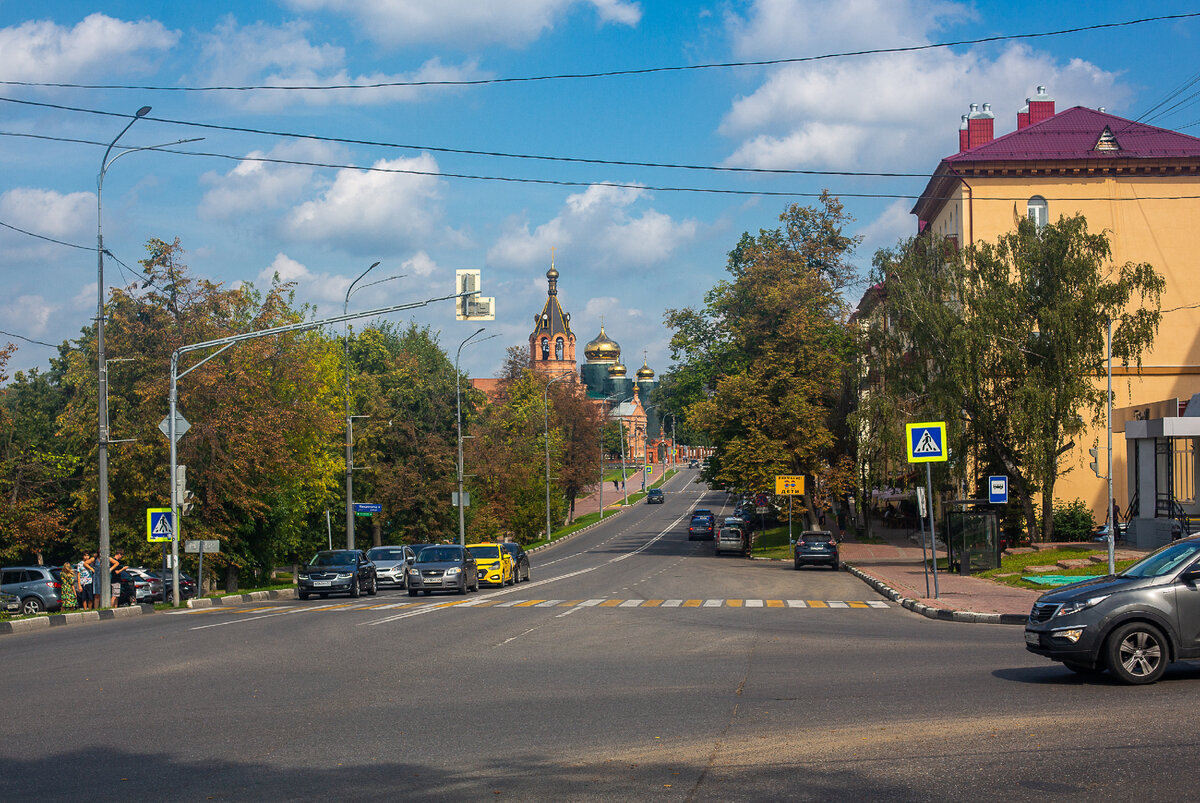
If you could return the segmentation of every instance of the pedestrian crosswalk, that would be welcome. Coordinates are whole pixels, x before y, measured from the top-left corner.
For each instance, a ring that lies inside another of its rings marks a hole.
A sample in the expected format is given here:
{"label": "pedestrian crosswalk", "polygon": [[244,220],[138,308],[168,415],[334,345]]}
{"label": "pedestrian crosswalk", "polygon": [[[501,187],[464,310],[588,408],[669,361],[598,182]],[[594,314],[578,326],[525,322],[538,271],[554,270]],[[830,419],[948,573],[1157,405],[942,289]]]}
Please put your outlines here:
{"label": "pedestrian crosswalk", "polygon": [[171,612],[188,615],[202,615],[296,611],[319,613],[331,612],[410,610],[455,607],[475,610],[490,608],[540,609],[553,608],[596,608],[709,609],[713,608],[754,609],[828,610],[837,609],[885,609],[891,607],[889,603],[879,600],[859,601],[847,600],[761,599],[696,598],[682,599],[591,598],[587,599],[516,599],[478,597],[469,599],[406,601],[400,602],[356,601],[309,604],[289,603],[249,607],[235,606]]}

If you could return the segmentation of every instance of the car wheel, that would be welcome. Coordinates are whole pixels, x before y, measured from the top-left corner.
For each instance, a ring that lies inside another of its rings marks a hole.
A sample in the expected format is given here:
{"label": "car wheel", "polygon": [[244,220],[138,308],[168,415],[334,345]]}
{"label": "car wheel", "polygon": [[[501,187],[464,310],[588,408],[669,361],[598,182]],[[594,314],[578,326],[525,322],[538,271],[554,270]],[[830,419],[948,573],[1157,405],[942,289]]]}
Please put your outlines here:
{"label": "car wheel", "polygon": [[309,593],[301,591],[297,595],[299,600],[309,600]]}
{"label": "car wheel", "polygon": [[367,592],[369,596],[373,596],[377,595],[378,588],[377,587],[377,578],[372,578],[369,590]]}
{"label": "car wheel", "polygon": [[1118,628],[1110,635],[1106,644],[1107,667],[1120,682],[1132,685],[1148,684],[1157,681],[1165,671],[1169,656],[1169,646],[1161,631],[1151,625],[1139,622],[1132,622]]}
{"label": "car wheel", "polygon": [[358,578],[356,577],[352,579],[352,583],[350,588],[349,595],[352,598],[358,598],[361,593]]}
{"label": "car wheel", "polygon": [[467,585],[465,577],[461,577],[457,592],[458,595],[466,595],[467,591]]}
{"label": "car wheel", "polygon": [[831,565],[832,570],[836,572],[840,570],[840,562],[835,560]]}
{"label": "car wheel", "polygon": [[407,589],[407,592],[410,597],[416,597],[418,592],[417,591],[417,590],[410,587],[410,588]]}
{"label": "car wheel", "polygon": [[794,561],[794,570],[800,570],[802,565],[799,561]]}
{"label": "car wheel", "polygon": [[32,596],[22,600],[21,610],[24,615],[34,615],[42,612],[46,609],[43,603],[38,597]]}

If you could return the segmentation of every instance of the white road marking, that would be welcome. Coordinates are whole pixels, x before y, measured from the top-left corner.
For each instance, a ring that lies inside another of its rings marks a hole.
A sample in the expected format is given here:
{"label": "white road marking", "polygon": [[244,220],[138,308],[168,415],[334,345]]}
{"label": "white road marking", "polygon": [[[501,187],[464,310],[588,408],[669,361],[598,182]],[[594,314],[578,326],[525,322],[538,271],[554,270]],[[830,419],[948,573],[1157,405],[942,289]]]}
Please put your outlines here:
{"label": "white road marking", "polygon": [[760,599],[748,599],[744,601],[745,607],[754,608],[759,608],[764,607],[764,602]]}
{"label": "white road marking", "polygon": [[721,599],[708,599],[703,603],[703,607],[722,607],[725,601]]}
{"label": "white road marking", "polygon": [[787,602],[787,606],[791,608],[806,608],[807,604],[804,600],[789,599]]}
{"label": "white road marking", "polygon": [[640,599],[630,599],[622,602],[618,607],[626,608],[633,607],[638,607],[645,601]]}
{"label": "white road marking", "polygon": [[876,608],[888,608],[889,606],[886,602],[882,601],[874,600],[866,603],[869,607]]}
{"label": "white road marking", "polygon": [[828,601],[827,603],[829,608],[849,608],[849,606],[846,602],[840,601]]}
{"label": "white road marking", "polygon": [[666,600],[661,607],[668,608],[674,608],[678,607],[682,604],[683,600],[679,599],[672,599],[670,600]]}

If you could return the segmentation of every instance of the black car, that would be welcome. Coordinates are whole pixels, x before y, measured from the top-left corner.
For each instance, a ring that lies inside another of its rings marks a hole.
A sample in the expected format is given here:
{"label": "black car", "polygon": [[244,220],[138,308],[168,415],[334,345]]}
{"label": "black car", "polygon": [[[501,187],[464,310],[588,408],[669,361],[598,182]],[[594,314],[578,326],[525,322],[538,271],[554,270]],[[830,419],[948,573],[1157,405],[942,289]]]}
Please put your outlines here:
{"label": "black car", "polygon": [[688,528],[688,540],[712,540],[714,533],[714,517],[711,515],[693,515]]}
{"label": "black car", "polygon": [[794,569],[799,570],[805,565],[827,565],[836,571],[840,568],[838,544],[836,538],[831,532],[823,530],[808,530],[801,533],[793,548]]}
{"label": "black car", "polygon": [[354,599],[364,592],[371,596],[377,594],[377,581],[375,564],[360,550],[325,550],[317,553],[309,563],[300,567],[297,580],[298,599],[305,600],[312,594],[317,594],[322,598],[327,598],[330,593],[346,593]]}
{"label": "black car", "polygon": [[1033,605],[1024,633],[1027,650],[1062,663],[1077,673],[1098,673],[1107,669],[1117,680],[1129,684],[1146,684],[1158,681],[1171,661],[1200,659],[1200,535],[1172,542],[1118,574],[1086,580],[1045,593]]}
{"label": "black car", "polygon": [[[181,600],[185,601],[197,597],[197,588],[195,580],[189,575],[180,571]],[[173,573],[169,571],[160,577],[160,572],[151,573],[152,575],[161,579],[166,602],[174,602],[173,583]]]}
{"label": "black car", "polygon": [[434,590],[451,590],[464,595],[469,590],[478,591],[479,579],[476,562],[469,549],[460,545],[445,544],[428,546],[418,551],[416,561],[409,567],[408,592],[409,596],[416,596],[419,591],[429,596]]}
{"label": "black car", "polygon": [[514,582],[527,582],[530,578],[530,562],[527,553],[520,544],[513,542],[503,542],[500,546],[513,558],[514,566]]}
{"label": "black car", "polygon": [[647,504],[662,504],[664,501],[664,494],[661,488],[651,488],[646,493],[646,500]]}

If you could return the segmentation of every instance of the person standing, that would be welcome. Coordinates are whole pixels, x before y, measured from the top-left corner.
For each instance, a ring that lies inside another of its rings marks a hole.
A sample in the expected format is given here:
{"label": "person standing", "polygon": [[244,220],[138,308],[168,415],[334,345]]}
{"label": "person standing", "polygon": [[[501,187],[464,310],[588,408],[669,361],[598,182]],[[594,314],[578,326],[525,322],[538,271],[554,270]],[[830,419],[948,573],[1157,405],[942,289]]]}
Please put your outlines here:
{"label": "person standing", "polygon": [[60,593],[63,609],[74,609],[78,607],[77,585],[78,580],[70,562],[63,564],[60,574]]}
{"label": "person standing", "polygon": [[112,596],[111,603],[111,607],[117,607],[119,602],[121,591],[121,587],[120,574],[129,568],[123,562],[123,552],[117,551],[110,558],[110,572],[111,592]]}
{"label": "person standing", "polygon": [[76,566],[76,579],[78,591],[77,597],[79,606],[85,610],[91,610],[94,606],[93,579],[94,581],[93,559],[90,553],[84,551],[82,559]]}

